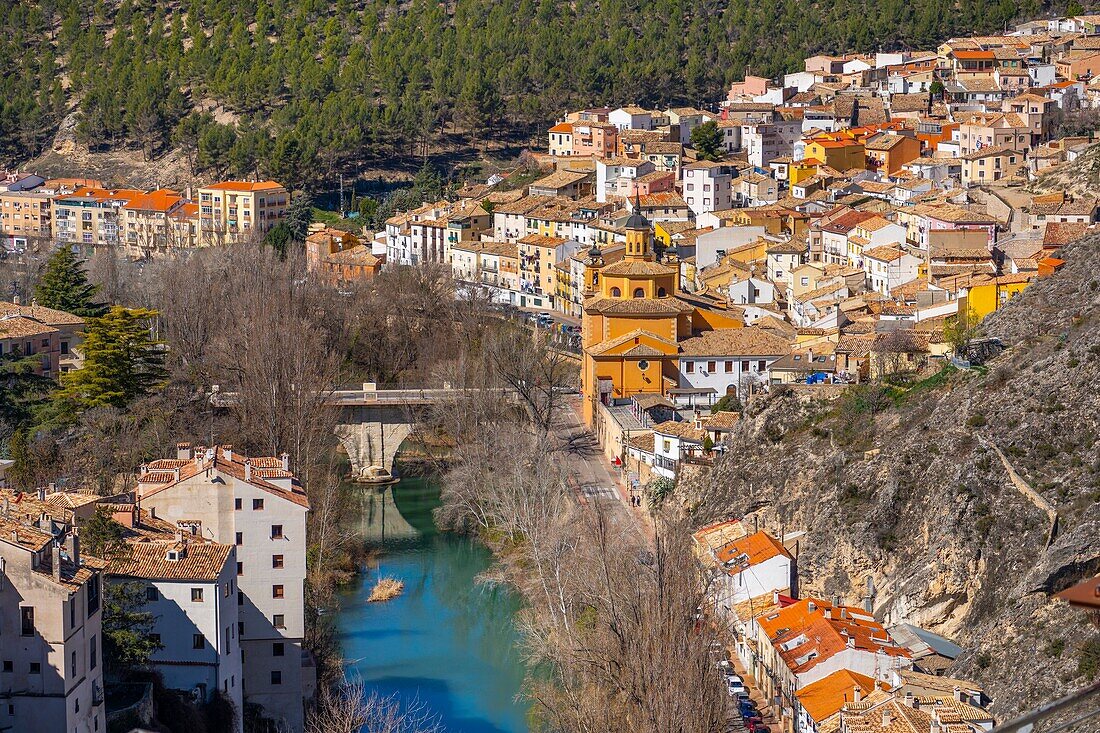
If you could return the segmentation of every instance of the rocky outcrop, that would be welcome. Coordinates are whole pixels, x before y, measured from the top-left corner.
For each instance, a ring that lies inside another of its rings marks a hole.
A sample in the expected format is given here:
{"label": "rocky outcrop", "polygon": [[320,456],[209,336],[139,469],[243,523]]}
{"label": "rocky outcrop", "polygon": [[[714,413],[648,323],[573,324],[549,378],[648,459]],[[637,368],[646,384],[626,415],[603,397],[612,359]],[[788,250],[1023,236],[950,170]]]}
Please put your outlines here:
{"label": "rocky outcrop", "polygon": [[[750,406],[732,440],[732,450],[708,472],[693,466],[681,478],[680,491],[701,520],[728,515],[753,515],[775,532],[805,531],[798,556],[801,590],[860,604],[871,580],[874,613],[887,622],[909,621],[955,639],[968,650],[950,673],[982,681],[996,700],[993,712],[1001,717],[1037,704],[1079,685],[1078,650],[1095,632],[1082,615],[1049,596],[1100,569],[1100,246],[1094,238],[1071,245],[1062,254],[1069,264],[1055,276],[1033,285],[983,324],[985,333],[999,336],[1009,347],[980,370],[944,373],[902,389],[857,388],[838,400],[824,401],[781,390]],[[1052,536],[1049,509],[1057,514],[1057,527]],[[1043,671],[1023,678],[1022,669]]]}

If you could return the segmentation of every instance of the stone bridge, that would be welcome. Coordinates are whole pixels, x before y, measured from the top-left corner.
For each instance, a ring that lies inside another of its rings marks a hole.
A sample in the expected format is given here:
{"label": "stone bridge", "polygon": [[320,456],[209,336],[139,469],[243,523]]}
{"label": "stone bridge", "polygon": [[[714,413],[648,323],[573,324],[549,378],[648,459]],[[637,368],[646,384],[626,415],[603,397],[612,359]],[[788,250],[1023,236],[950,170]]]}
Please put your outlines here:
{"label": "stone bridge", "polygon": [[470,390],[451,388],[423,389],[377,389],[374,384],[366,383],[361,390],[337,390],[330,396],[330,403],[342,410],[336,432],[350,459],[354,476],[361,477],[372,467],[378,467],[393,475],[394,471],[394,460],[401,445],[414,429],[420,414],[425,407],[441,402],[452,401],[464,395],[485,393],[497,394],[503,399],[512,399],[516,395],[512,389]]}

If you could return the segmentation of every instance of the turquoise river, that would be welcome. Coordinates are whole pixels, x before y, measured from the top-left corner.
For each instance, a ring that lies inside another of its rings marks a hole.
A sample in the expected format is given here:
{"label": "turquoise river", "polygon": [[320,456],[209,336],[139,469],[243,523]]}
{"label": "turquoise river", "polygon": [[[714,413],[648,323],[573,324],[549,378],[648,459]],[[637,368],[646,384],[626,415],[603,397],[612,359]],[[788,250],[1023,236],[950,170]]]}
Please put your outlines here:
{"label": "turquoise river", "polygon": [[[477,582],[474,578],[491,564],[490,552],[467,537],[437,531],[431,513],[439,504],[439,489],[429,481],[407,478],[391,488],[362,487],[361,531],[364,541],[381,542],[383,551],[376,569],[370,569],[356,585],[342,594],[338,625],[342,650],[349,674],[361,676],[367,688],[408,702],[418,702],[432,711],[449,733],[526,733],[526,707],[517,697],[525,674],[513,621],[521,602],[506,588]],[[392,601],[371,604],[365,600],[379,575],[395,577],[405,582],[404,594]]]}

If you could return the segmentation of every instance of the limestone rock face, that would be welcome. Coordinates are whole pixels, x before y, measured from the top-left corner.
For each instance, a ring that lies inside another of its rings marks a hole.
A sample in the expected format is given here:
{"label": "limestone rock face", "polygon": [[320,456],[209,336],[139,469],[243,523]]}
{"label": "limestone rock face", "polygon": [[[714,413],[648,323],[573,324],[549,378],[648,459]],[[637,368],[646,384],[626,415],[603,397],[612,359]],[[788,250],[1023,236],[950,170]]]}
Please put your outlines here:
{"label": "limestone rock face", "polygon": [[[731,516],[751,516],[775,533],[806,532],[798,542],[800,591],[870,606],[885,623],[907,621],[952,638],[967,650],[951,672],[986,684],[999,718],[1038,704],[1085,683],[1077,670],[1081,646],[1098,633],[1081,613],[1049,595],[1100,571],[1100,266],[1100,240],[1093,237],[1066,247],[1060,255],[1068,263],[1057,275],[1034,284],[983,323],[983,333],[1001,338],[1008,348],[983,369],[960,372],[884,396],[865,388],[828,402],[780,388],[748,406],[727,454],[712,468],[687,466],[678,488],[700,520]],[[1012,479],[996,449],[1035,495],[1030,499]],[[1058,513],[1052,540],[1050,516],[1034,502],[1037,497]],[[1042,670],[1021,685],[1021,669]],[[867,598],[868,578],[875,593]]]}

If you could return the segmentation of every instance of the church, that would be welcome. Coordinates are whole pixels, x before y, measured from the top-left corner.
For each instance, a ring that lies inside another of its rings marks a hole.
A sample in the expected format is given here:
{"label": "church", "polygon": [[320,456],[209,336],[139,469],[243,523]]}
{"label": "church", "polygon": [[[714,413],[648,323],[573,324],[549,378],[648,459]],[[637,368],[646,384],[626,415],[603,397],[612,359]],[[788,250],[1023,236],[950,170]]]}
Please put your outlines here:
{"label": "church", "polygon": [[599,247],[595,246],[589,251],[585,266],[582,342],[583,349],[581,378],[585,423],[594,424],[597,402],[608,403],[642,393],[666,395],[667,389],[675,387],[679,342],[708,330],[743,327],[742,321],[733,315],[696,307],[681,297],[679,291],[679,270],[674,249],[666,252],[666,263],[657,262],[653,250],[653,236],[651,224],[640,212],[640,205],[635,203],[634,212],[625,223],[625,257],[605,267]]}

